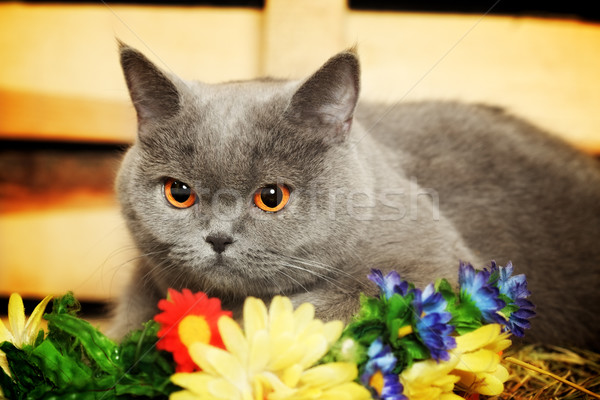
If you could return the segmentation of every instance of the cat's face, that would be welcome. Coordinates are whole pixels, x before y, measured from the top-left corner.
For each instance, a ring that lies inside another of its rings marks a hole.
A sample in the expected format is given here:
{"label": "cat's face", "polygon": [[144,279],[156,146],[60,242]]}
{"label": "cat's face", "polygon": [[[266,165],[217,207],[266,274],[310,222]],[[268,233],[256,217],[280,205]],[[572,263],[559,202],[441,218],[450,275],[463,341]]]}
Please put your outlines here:
{"label": "cat's face", "polygon": [[345,209],[343,194],[360,187],[360,169],[356,162],[355,151],[347,140],[358,95],[358,63],[353,53],[345,52],[333,58],[305,82],[263,80],[212,85],[184,81],[159,70],[137,51],[122,46],[121,60],[139,122],[138,140],[125,157],[117,183],[118,195],[130,230],[141,252],[151,261],[153,278],[170,287],[189,287],[225,297],[287,293],[306,289],[325,276],[335,277],[334,270],[351,260],[360,232],[355,220]]}

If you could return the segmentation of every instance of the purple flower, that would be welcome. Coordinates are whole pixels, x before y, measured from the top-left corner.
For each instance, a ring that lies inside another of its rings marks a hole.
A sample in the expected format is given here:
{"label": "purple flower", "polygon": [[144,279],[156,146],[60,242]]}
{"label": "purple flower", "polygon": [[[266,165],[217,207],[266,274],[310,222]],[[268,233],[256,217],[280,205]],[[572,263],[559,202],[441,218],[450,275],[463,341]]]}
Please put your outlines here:
{"label": "purple flower", "polygon": [[401,279],[399,275],[396,271],[391,271],[384,277],[381,271],[376,269],[372,269],[370,275],[369,273],[367,277],[374,283],[379,286],[381,295],[384,295],[385,299],[389,299],[393,294],[398,294],[404,296],[408,293],[409,287],[409,283]]}
{"label": "purple flower", "polygon": [[512,276],[513,270],[513,265],[509,261],[505,267],[499,266],[492,260],[491,267],[491,274],[498,274],[497,286],[499,289],[500,293],[510,298],[518,309],[512,311],[505,322],[508,328],[515,336],[520,337],[524,336],[524,330],[530,328],[530,324],[529,319],[535,316],[535,306],[526,298],[530,296],[530,292],[527,288],[527,282],[524,274]]}
{"label": "purple flower", "polygon": [[430,352],[432,358],[436,360],[449,360],[449,355],[448,351],[456,347],[456,341],[451,335],[455,328],[447,323],[452,319],[452,314],[446,311],[447,302],[440,293],[435,291],[433,284],[429,284],[423,291],[416,289],[414,290],[415,296],[413,303],[414,310],[418,317],[415,327],[422,342],[426,345]]}
{"label": "purple flower", "polygon": [[461,302],[472,302],[481,312],[484,320],[489,323],[496,323],[505,324],[505,319],[497,312],[505,307],[505,302],[499,298],[500,292],[498,288],[489,283],[489,279],[491,274],[488,270],[476,271],[471,264],[461,262],[459,266],[459,277],[460,293],[459,295]]}
{"label": "purple flower", "polygon": [[364,372],[361,377],[362,384],[376,394],[378,399],[387,400],[409,400],[403,394],[404,386],[400,383],[398,375],[393,373],[397,361],[391,350],[390,345],[384,345],[381,338],[377,338],[369,347],[367,354],[369,358],[365,366]]}

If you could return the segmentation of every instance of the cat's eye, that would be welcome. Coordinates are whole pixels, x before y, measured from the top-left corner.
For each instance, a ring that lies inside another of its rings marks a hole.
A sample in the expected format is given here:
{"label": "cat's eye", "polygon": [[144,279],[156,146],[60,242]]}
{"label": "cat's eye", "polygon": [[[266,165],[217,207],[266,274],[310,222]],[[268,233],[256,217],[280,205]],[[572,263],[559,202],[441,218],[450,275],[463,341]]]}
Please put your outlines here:
{"label": "cat's eye", "polygon": [[262,210],[268,212],[277,212],[284,208],[288,202],[290,197],[290,189],[286,186],[282,184],[273,184],[260,188],[254,193],[253,200],[255,205]]}
{"label": "cat's eye", "polygon": [[188,184],[172,178],[168,178],[164,184],[164,193],[167,200],[171,205],[177,208],[188,208],[194,204],[196,200],[196,193],[192,190]]}

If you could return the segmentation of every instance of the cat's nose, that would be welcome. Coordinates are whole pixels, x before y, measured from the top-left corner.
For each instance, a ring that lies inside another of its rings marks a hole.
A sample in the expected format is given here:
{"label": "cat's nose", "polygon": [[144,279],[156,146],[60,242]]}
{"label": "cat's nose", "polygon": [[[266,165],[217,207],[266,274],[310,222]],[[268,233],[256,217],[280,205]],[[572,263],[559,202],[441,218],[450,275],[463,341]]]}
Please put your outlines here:
{"label": "cat's nose", "polygon": [[214,251],[219,254],[225,251],[226,247],[234,242],[233,237],[226,235],[216,234],[214,235],[208,235],[205,240],[212,245]]}

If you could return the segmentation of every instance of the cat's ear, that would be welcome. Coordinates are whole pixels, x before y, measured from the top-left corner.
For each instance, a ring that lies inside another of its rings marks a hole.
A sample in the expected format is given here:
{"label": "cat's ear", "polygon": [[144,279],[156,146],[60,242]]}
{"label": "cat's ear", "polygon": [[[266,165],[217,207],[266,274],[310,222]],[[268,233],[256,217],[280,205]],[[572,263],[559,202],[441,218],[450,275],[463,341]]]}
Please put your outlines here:
{"label": "cat's ear", "polygon": [[293,96],[289,107],[286,113],[287,117],[296,123],[320,124],[324,129],[320,130],[328,135],[328,140],[337,141],[344,141],[351,129],[354,112],[358,100],[360,83],[360,69],[356,52],[352,49],[339,53],[330,59],[315,73],[304,82]]}
{"label": "cat's ear", "polygon": [[146,121],[167,118],[174,116],[180,109],[180,104],[181,100],[180,95],[175,85],[165,72],[161,70],[156,66],[141,53],[135,49],[119,41],[120,61],[132,102],[136,110],[139,122],[142,123]]}

